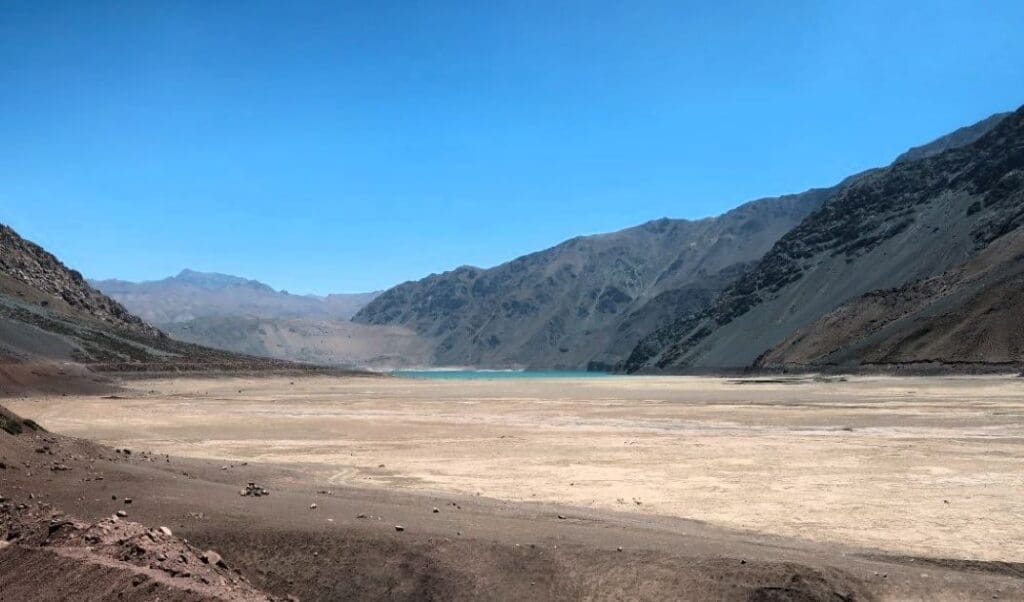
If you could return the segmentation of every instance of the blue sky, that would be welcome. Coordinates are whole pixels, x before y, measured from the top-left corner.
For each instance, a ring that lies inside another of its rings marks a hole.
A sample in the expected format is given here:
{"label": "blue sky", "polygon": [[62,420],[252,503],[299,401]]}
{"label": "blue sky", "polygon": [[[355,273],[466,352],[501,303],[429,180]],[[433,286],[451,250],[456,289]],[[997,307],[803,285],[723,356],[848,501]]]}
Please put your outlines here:
{"label": "blue sky", "polygon": [[609,2],[274,2],[7,2],[0,9],[0,219],[92,278],[158,279],[187,267],[252,277],[293,292],[368,291],[465,264],[489,266],[581,234],[613,230],[664,216],[694,218],[718,214],[746,200],[827,185],[863,168],[886,163],[905,148],[1024,102],[1024,2]]}

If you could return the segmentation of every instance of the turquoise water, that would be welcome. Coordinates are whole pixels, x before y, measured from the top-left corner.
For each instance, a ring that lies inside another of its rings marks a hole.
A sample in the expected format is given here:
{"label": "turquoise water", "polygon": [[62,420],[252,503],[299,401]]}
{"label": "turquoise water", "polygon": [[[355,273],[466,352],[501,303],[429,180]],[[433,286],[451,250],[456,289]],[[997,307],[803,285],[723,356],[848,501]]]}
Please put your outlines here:
{"label": "turquoise water", "polygon": [[542,379],[565,378],[599,378],[613,376],[608,373],[580,371],[515,371],[477,370],[399,370],[391,373],[397,376],[414,378],[448,380],[512,379]]}

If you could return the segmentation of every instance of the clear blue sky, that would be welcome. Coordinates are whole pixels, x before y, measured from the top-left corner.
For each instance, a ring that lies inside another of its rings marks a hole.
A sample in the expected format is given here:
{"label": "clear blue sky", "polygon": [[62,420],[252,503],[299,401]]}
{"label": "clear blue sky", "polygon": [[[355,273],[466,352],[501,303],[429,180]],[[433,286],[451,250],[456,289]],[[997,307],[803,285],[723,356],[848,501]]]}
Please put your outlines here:
{"label": "clear blue sky", "polygon": [[6,0],[0,10],[0,218],[92,278],[158,279],[187,267],[252,277],[294,292],[340,292],[376,289],[464,264],[489,266],[577,235],[618,229],[663,216],[697,218],[720,213],[745,200],[828,185],[860,169],[886,163],[902,150],[985,116],[1024,104],[1024,1],[913,2],[838,1],[734,2],[513,1],[308,3],[296,2],[59,2]]}

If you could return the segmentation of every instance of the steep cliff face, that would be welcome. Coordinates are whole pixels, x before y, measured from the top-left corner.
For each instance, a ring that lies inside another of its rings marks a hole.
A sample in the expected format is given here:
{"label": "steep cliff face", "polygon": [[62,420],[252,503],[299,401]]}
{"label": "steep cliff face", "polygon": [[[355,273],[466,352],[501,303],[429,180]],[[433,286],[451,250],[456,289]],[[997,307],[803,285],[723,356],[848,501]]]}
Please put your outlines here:
{"label": "steep cliff face", "polygon": [[630,371],[741,367],[751,365],[760,355],[848,301],[872,290],[901,287],[916,280],[933,277],[963,262],[1024,223],[1024,204],[1021,197],[1024,174],[1024,108],[997,121],[989,131],[965,146],[947,149],[933,156],[897,162],[850,184],[778,241],[758,264],[726,289],[713,306],[697,315],[685,316],[651,334],[637,346],[622,367]]}
{"label": "steep cliff face", "polygon": [[368,324],[404,326],[413,330],[433,344],[436,364],[502,367],[573,368],[611,365],[621,360],[653,325],[678,312],[701,310],[745,266],[761,257],[775,241],[833,193],[831,188],[752,202],[718,217],[695,221],[662,219],[614,233],[572,239],[555,247],[488,269],[466,267],[391,288],[360,311],[353,320]]}

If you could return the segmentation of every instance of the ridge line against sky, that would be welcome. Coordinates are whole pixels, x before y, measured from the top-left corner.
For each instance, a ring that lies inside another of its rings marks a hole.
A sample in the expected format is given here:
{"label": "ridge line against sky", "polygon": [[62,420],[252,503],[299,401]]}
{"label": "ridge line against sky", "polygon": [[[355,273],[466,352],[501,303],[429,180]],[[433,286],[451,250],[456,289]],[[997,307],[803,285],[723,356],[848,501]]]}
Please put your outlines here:
{"label": "ridge line against sky", "polygon": [[902,152],[998,112],[1016,109],[1024,100],[1024,2],[791,2],[781,7],[738,2],[575,2],[415,3],[202,3],[26,2],[6,2],[0,12],[0,218],[92,279],[159,280],[186,268],[243,276],[301,295],[377,290],[466,264],[489,267],[580,235],[618,230],[665,216],[694,219],[720,214],[746,201],[830,185],[863,169],[885,165]]}

